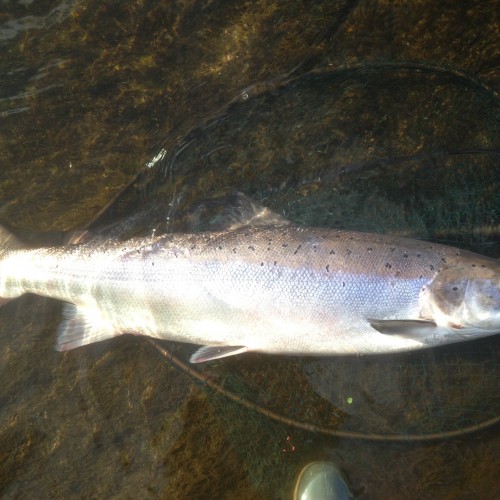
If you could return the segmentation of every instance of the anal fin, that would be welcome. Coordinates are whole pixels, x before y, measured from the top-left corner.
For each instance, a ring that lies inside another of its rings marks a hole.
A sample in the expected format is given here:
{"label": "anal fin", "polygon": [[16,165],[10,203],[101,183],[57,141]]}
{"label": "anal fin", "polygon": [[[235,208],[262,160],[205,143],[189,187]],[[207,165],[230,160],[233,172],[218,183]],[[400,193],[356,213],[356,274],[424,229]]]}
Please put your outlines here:
{"label": "anal fin", "polygon": [[56,347],[57,351],[67,351],[75,348],[104,340],[120,335],[121,332],[116,332],[112,327],[109,322],[103,320],[98,310],[91,308],[78,307],[73,304],[68,303],[64,305],[63,312],[64,318],[58,329],[58,339]]}

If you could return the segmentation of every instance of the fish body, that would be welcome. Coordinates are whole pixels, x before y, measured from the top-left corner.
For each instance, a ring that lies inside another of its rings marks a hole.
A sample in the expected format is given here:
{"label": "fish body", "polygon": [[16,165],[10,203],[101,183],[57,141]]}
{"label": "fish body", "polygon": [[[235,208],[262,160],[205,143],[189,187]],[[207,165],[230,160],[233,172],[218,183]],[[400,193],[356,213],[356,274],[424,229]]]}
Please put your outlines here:
{"label": "fish body", "polygon": [[131,333],[206,346],[193,355],[192,361],[197,362],[247,351],[308,355],[372,354],[405,351],[492,335],[500,332],[500,265],[498,261],[456,248],[393,236],[291,226],[244,227],[238,230],[189,234],[172,234],[123,242],[112,241],[27,250],[3,250],[0,254],[0,297],[10,299],[28,292],[65,301],[64,319],[59,330],[58,349],[63,351],[125,333]]}

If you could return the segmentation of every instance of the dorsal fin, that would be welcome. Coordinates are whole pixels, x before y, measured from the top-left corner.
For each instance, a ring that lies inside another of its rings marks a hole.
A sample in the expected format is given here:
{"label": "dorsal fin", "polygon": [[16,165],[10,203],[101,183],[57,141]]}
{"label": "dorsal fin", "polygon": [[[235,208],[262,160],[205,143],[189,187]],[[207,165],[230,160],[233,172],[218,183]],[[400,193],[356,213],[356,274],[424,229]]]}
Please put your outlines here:
{"label": "dorsal fin", "polygon": [[190,363],[199,363],[209,361],[247,352],[248,348],[245,346],[203,346],[193,353],[190,359]]}
{"label": "dorsal fin", "polygon": [[235,191],[227,195],[212,198],[196,204],[190,211],[189,216],[190,230],[195,232],[200,231],[231,231],[244,227],[288,225],[290,222],[282,216],[257,202],[240,192]]}

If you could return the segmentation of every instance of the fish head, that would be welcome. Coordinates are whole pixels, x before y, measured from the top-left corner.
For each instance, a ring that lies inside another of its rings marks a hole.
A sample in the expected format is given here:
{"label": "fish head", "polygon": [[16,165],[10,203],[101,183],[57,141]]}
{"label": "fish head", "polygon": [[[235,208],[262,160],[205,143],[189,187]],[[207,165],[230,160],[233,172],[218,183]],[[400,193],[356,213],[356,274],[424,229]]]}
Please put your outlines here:
{"label": "fish head", "polygon": [[430,284],[424,287],[421,294],[422,314],[424,318],[433,320],[438,325],[446,328],[463,337],[485,336],[500,332],[500,261],[481,257],[473,258],[468,257],[461,259],[457,262],[442,269]]}

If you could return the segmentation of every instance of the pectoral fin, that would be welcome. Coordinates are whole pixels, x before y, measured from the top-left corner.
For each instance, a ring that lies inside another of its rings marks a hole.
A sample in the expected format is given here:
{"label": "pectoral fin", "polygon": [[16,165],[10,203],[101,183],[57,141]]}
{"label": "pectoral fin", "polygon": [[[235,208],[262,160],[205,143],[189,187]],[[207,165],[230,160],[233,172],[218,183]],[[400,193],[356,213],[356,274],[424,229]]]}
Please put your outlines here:
{"label": "pectoral fin", "polygon": [[245,346],[205,346],[200,348],[191,356],[190,361],[192,363],[199,363],[209,361],[226,357],[246,352],[249,349]]}
{"label": "pectoral fin", "polygon": [[75,348],[104,340],[118,335],[122,332],[116,332],[109,323],[103,320],[100,316],[98,311],[90,308],[81,308],[69,303],[64,306],[63,313],[65,318],[61,323],[58,329],[58,339],[56,347],[57,351],[67,351]]}
{"label": "pectoral fin", "polygon": [[419,341],[433,333],[433,329],[437,328],[437,324],[432,321],[426,320],[388,320],[368,319],[368,321],[372,327],[382,334],[391,335],[395,335],[406,338]]}

